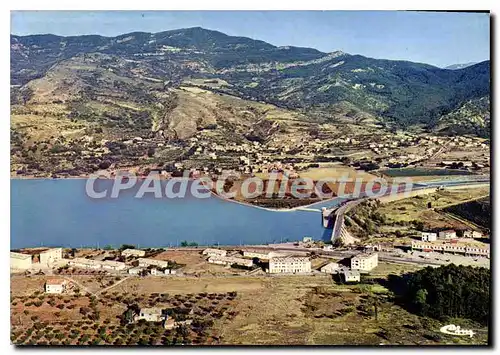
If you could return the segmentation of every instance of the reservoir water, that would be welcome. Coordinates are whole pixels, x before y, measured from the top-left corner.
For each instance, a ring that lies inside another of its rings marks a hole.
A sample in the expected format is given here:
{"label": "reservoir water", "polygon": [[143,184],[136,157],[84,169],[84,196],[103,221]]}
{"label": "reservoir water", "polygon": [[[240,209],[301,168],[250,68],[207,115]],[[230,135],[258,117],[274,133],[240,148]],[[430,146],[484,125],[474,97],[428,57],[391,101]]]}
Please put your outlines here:
{"label": "reservoir water", "polygon": [[[85,188],[86,180],[80,179],[48,180],[11,180],[11,248],[46,246],[78,247],[85,246],[91,247],[111,245],[117,247],[123,244],[133,244],[142,247],[162,247],[177,246],[184,240],[202,245],[217,245],[263,244],[288,240],[293,241],[301,239],[305,236],[311,236],[316,240],[329,240],[332,231],[322,228],[321,212],[301,211],[270,211],[225,201],[215,197],[199,199],[187,195],[181,199],[154,198],[150,196],[140,199],[134,198],[133,194],[122,194],[118,199],[92,199],[86,195]],[[321,206],[331,206],[335,204],[331,201],[314,205],[319,210]]]}

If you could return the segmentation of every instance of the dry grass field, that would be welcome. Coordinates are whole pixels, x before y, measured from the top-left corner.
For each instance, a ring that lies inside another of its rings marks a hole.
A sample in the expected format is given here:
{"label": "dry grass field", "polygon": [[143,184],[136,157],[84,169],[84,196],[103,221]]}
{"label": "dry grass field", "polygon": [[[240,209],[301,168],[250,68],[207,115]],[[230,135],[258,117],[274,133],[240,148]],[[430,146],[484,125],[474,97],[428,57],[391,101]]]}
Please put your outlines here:
{"label": "dry grass field", "polygon": [[[176,277],[130,277],[103,292],[92,295],[43,295],[43,286],[46,276],[13,276],[11,280],[11,303],[12,341],[16,344],[116,344],[170,345],[180,343],[197,344],[256,345],[375,345],[382,344],[431,345],[463,343],[486,344],[486,329],[473,325],[480,334],[472,339],[451,337],[439,333],[440,322],[411,314],[393,302],[390,292],[382,286],[369,284],[345,285],[334,281],[330,275],[322,274],[313,276],[294,276]],[[182,334],[177,330],[166,330],[157,323],[122,324],[120,320],[130,303],[142,307],[155,307],[193,310],[194,325]],[[373,277],[383,277],[390,273],[400,273],[410,269],[391,264],[381,264],[374,272]],[[99,290],[99,282],[90,280],[93,276],[73,277],[78,283],[91,285],[92,290]]]}

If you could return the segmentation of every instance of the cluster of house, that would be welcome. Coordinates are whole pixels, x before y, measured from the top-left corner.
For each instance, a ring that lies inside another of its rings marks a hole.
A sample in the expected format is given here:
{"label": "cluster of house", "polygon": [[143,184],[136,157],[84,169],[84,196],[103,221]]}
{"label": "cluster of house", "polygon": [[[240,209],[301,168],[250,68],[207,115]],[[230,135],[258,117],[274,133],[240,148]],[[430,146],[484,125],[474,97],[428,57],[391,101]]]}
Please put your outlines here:
{"label": "cluster of house", "polygon": [[[177,321],[173,318],[168,315],[162,308],[156,307],[152,307],[148,308],[141,308],[138,314],[133,317],[135,322],[142,320],[149,322],[162,322],[165,329],[172,329],[178,326],[183,325],[188,325],[192,323],[192,319],[188,319],[181,321]],[[192,309],[190,310],[189,315],[194,313]]]}
{"label": "cluster of house", "polygon": [[354,256],[350,260],[350,269],[338,263],[334,262],[329,263],[323,266],[320,270],[322,272],[332,274],[343,274],[345,282],[360,282],[361,273],[368,272],[372,270],[378,266],[378,253],[364,252]]}
{"label": "cluster of house", "polygon": [[[457,235],[456,231],[452,229],[444,230],[437,232],[439,233],[433,232],[421,232],[421,241],[426,242],[433,242],[439,239],[444,240],[452,240],[457,239]],[[479,239],[483,237],[483,235],[481,232],[473,230],[467,230],[462,232],[462,238],[468,238]]]}
{"label": "cluster of house", "polygon": [[[300,256],[288,254],[281,252],[269,251],[265,251],[257,249],[247,249],[242,251],[243,256],[238,257],[230,254],[225,250],[210,248],[203,250],[202,254],[208,257],[208,262],[218,264],[230,266],[234,264],[249,267],[251,267],[255,258],[269,262],[268,274],[311,273],[312,269],[310,258],[306,256]],[[372,252],[364,252],[350,258],[350,268],[346,268],[339,264],[334,262],[329,263],[321,268],[319,271],[332,274],[337,273],[343,273],[347,282],[360,282],[360,272],[369,272],[378,265],[378,253]]]}
{"label": "cluster of house", "polygon": [[[146,253],[144,250],[136,249],[125,249],[120,254],[125,257],[134,257],[134,261],[138,262],[137,267],[124,262],[111,260],[99,260],[83,258],[64,259],[69,266],[82,269],[101,270],[120,272],[127,272],[132,275],[143,275],[150,274],[155,276],[162,275],[173,275],[178,272],[171,268],[168,261],[147,258],[143,258]],[[30,254],[14,252],[10,252],[11,269],[24,270],[30,269],[35,266],[44,266],[51,267],[55,261],[63,260],[62,248],[53,248],[36,252],[40,254]],[[33,260],[38,256],[39,262],[33,262]]]}
{"label": "cluster of house", "polygon": [[[128,273],[132,275],[143,275],[148,273],[154,276],[165,275],[176,275],[176,270],[169,268],[169,262],[167,261],[148,258],[140,258],[136,260],[138,261],[138,266],[129,269]],[[146,254],[142,254],[143,256]]]}
{"label": "cluster of house", "polygon": [[253,266],[253,259],[258,258],[256,259],[269,261],[269,267],[268,272],[272,274],[281,273],[307,273],[311,272],[311,263],[308,257],[290,255],[283,253],[271,251],[253,250],[254,249],[243,250],[243,257],[238,251],[229,256],[226,250],[207,248],[202,253],[203,255],[208,256],[208,262],[211,263],[230,266],[235,265],[243,266],[249,268]]}
{"label": "cluster of house", "polygon": [[62,248],[50,248],[43,250],[35,250],[31,253],[25,252],[21,253],[15,252],[10,252],[10,266],[12,269],[25,270],[30,269],[33,267],[48,267],[52,266],[54,262],[62,259]]}

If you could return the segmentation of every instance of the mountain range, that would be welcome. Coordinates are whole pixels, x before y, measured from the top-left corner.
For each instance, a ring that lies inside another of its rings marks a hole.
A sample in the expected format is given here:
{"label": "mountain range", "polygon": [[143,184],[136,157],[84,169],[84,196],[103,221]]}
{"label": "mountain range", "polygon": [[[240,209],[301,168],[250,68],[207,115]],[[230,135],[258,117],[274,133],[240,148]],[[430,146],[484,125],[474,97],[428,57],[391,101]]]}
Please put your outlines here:
{"label": "mountain range", "polygon": [[[106,159],[116,161],[127,157],[127,164],[136,164],[147,153],[159,161],[176,161],[190,152],[186,141],[202,133],[203,139],[215,143],[267,142],[271,139],[287,142],[294,137],[306,137],[312,132],[321,137],[321,127],[336,125],[339,131],[348,135],[353,129],[370,135],[374,128],[382,131],[414,128],[444,135],[467,134],[490,137],[490,62],[486,61],[455,70],[443,69],[427,64],[369,58],[337,51],[326,53],[314,49],[288,46],[278,47],[265,42],[248,38],[229,36],[219,32],[196,27],[156,33],[135,32],[113,37],[92,35],[65,37],[48,34],[23,36],[11,35],[11,152],[14,165],[36,171],[62,171],[79,166],[81,171],[92,171]],[[137,140],[146,139],[141,146],[127,145],[122,142]],[[180,144],[157,152],[162,142]]]}

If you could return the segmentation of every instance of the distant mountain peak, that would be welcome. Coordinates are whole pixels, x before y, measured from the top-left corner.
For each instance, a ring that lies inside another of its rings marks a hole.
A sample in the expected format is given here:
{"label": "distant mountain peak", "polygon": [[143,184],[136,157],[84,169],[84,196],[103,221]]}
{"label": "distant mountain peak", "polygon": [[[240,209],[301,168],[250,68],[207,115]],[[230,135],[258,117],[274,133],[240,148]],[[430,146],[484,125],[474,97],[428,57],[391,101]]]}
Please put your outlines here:
{"label": "distant mountain peak", "polygon": [[450,65],[446,67],[443,68],[445,69],[454,70],[463,69],[470,66],[477,64],[479,62],[468,62],[470,63],[466,63],[456,64]]}

